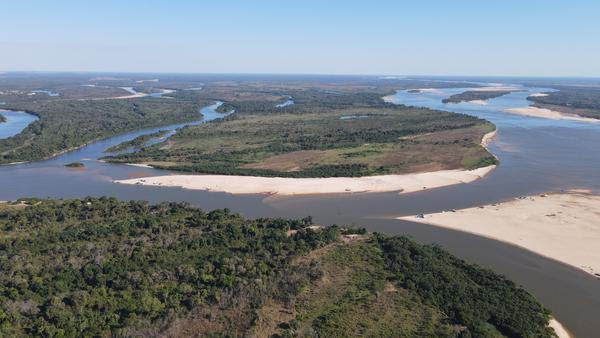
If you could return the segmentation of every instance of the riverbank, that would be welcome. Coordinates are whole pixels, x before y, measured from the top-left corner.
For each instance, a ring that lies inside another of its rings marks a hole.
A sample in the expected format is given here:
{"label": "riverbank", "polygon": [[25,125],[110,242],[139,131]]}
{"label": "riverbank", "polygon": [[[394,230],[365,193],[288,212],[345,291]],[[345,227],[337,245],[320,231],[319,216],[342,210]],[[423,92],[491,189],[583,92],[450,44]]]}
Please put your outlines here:
{"label": "riverbank", "polygon": [[505,202],[454,211],[415,216],[406,216],[397,218],[406,220],[459,230],[510,243],[577,268],[600,278],[600,223],[600,196],[584,192],[566,192],[524,197]]}
{"label": "riverbank", "polygon": [[555,120],[568,120],[584,122],[595,123],[600,122],[598,119],[588,118],[572,114],[568,114],[544,108],[541,108],[533,106],[528,107],[512,108],[505,109],[506,112],[514,114],[526,116],[543,118]]}
{"label": "riverbank", "polygon": [[560,322],[553,318],[551,318],[549,322],[549,327],[551,327],[555,332],[558,337],[559,338],[571,338],[572,336]]}
{"label": "riverbank", "polygon": [[172,187],[180,187],[185,189],[221,192],[236,194],[265,194],[289,196],[294,195],[327,194],[362,193],[384,192],[397,191],[401,193],[408,193],[474,181],[483,177],[493,170],[497,166],[493,165],[473,170],[449,170],[400,175],[389,175],[358,177],[304,178],[292,178],[218,175],[172,175],[119,180],[115,180],[114,183]]}
{"label": "riverbank", "polygon": [[487,105],[489,104],[488,100],[473,100],[469,101],[465,101],[472,104],[481,105]]}
{"label": "riverbank", "polygon": [[488,133],[483,136],[481,141],[481,145],[487,149],[488,145],[496,138],[498,133],[498,129],[496,129]]}

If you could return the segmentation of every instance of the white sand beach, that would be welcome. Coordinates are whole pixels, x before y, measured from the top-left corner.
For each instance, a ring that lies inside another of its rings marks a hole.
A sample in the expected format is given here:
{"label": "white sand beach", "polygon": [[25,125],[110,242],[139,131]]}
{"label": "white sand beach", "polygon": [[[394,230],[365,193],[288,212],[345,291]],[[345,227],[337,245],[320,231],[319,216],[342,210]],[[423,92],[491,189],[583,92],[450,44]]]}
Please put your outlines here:
{"label": "white sand beach", "polygon": [[594,275],[600,278],[600,222],[600,196],[584,192],[569,192],[565,193],[555,193],[524,197],[502,203],[482,206],[460,210],[423,215],[423,218],[412,216],[399,217],[399,219],[428,224],[459,230],[510,243],[572,266]]}
{"label": "white sand beach", "polygon": [[120,180],[113,181],[117,183],[173,187],[181,187],[186,189],[215,191],[236,194],[267,194],[290,195],[325,194],[362,193],[369,192],[390,192],[395,191],[406,193],[447,186],[456,184],[472,182],[483,177],[495,168],[494,165],[473,170],[449,170],[401,175],[389,175],[358,177],[301,178],[261,177],[217,175],[171,175]]}
{"label": "white sand beach", "polygon": [[488,133],[483,136],[481,141],[481,145],[486,148],[497,136],[498,134],[498,129],[495,129],[495,130]]}
{"label": "white sand beach", "polygon": [[382,97],[383,101],[389,103],[395,103],[395,98],[396,98],[395,94],[391,94],[393,95],[389,95]]}
{"label": "white sand beach", "polygon": [[138,167],[147,168],[153,168],[153,167],[147,164],[135,163],[127,163],[126,165]]}
{"label": "white sand beach", "polygon": [[550,95],[546,93],[533,93],[535,94],[531,94],[530,97],[544,97]]}
{"label": "white sand beach", "polygon": [[465,101],[472,104],[481,105],[488,105],[488,101],[486,100],[473,100],[469,101]]}
{"label": "white sand beach", "polygon": [[551,318],[548,326],[552,328],[555,332],[558,337],[559,338],[571,338],[572,336],[560,322],[553,318]]}
{"label": "white sand beach", "polygon": [[421,88],[419,89],[415,89],[421,92],[427,93],[431,93],[436,94],[443,95],[444,93],[441,89],[433,88]]}
{"label": "white sand beach", "polygon": [[557,120],[570,120],[584,122],[588,122],[593,123],[600,122],[598,119],[588,118],[576,115],[571,114],[567,114],[552,110],[544,108],[540,108],[532,106],[527,107],[513,108],[504,109],[505,111],[510,113],[519,115],[537,117],[550,119]]}

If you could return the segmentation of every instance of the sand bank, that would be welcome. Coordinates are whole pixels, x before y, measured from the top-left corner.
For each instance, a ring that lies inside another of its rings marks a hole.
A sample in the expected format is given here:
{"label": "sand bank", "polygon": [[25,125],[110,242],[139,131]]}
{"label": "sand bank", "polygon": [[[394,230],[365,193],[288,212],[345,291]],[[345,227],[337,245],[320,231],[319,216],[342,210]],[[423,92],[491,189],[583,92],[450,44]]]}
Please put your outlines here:
{"label": "sand bank", "polygon": [[498,131],[496,128],[495,130],[488,133],[483,136],[481,141],[481,145],[486,148],[487,148],[488,145],[497,137]]}
{"label": "sand bank", "polygon": [[535,94],[531,94],[530,97],[544,97],[550,95],[546,93],[533,93]]}
{"label": "sand bank", "polygon": [[444,93],[441,89],[435,88],[421,88],[419,89],[415,89],[418,90],[420,92],[427,93],[431,93],[435,94],[444,95]]}
{"label": "sand bank", "polygon": [[488,101],[486,100],[473,100],[469,101],[464,101],[472,104],[481,105],[488,105]]}
{"label": "sand bank", "polygon": [[127,163],[126,165],[145,168],[151,168],[149,169],[153,168],[153,167],[147,164],[135,163]]}
{"label": "sand bank", "polygon": [[556,120],[570,120],[584,122],[600,122],[600,120],[578,116],[579,115],[567,114],[563,113],[544,108],[540,108],[532,106],[528,106],[530,107],[512,108],[505,109],[505,111],[511,113],[520,115],[544,118]]}
{"label": "sand bank", "polygon": [[428,214],[421,218],[413,216],[400,217],[400,219],[439,226],[468,232],[513,244],[580,269],[600,278],[600,222],[600,196],[581,192],[571,192],[525,197],[501,203],[459,210],[454,212],[447,212]]}
{"label": "sand bank", "polygon": [[215,191],[236,194],[266,194],[289,195],[324,194],[362,193],[371,192],[386,192],[397,191],[406,193],[463,183],[468,183],[483,177],[495,168],[495,165],[471,170],[450,170],[400,175],[388,175],[361,177],[302,178],[259,177],[245,176],[213,175],[172,175],[121,180],[114,181],[115,183],[173,187],[181,187],[186,189]]}
{"label": "sand bank", "polygon": [[552,317],[549,322],[549,327],[551,327],[555,332],[558,337],[559,338],[570,338],[572,337],[570,333],[566,330],[562,324]]}
{"label": "sand bank", "polygon": [[389,103],[395,103],[396,99],[396,95],[394,94],[390,95],[389,95],[382,97],[383,101]]}

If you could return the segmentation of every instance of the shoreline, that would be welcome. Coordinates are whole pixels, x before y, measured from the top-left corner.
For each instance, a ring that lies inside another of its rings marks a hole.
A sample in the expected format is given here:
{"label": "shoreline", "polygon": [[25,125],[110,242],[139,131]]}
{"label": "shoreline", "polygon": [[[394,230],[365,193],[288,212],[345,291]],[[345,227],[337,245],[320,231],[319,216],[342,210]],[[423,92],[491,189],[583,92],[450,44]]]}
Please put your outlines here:
{"label": "shoreline", "polygon": [[[149,126],[142,129],[133,129],[128,131],[124,131],[120,133],[110,136],[101,137],[88,141],[83,144],[56,152],[43,158],[34,160],[26,161],[22,161],[6,163],[0,163],[0,167],[2,166],[22,164],[40,162],[53,159],[66,153],[73,152],[93,144],[99,142],[115,137],[121,136],[127,134],[147,130],[145,129],[150,129],[161,128],[161,126]],[[197,120],[192,120],[188,123],[194,123]],[[95,159],[100,162],[106,162],[101,160]],[[146,168],[152,168],[154,167],[148,166]],[[167,127],[171,125],[166,125],[163,127]],[[179,124],[186,123],[186,122],[182,122]]]}
{"label": "shoreline", "polygon": [[184,189],[223,192],[233,194],[264,194],[286,196],[321,194],[336,194],[359,193],[392,192],[407,193],[471,182],[484,177],[497,166],[493,165],[472,170],[450,170],[398,175],[388,175],[357,177],[303,178],[293,178],[219,175],[171,175],[119,180],[113,180],[114,183],[121,184],[141,185],[171,187],[179,187]]}
{"label": "shoreline", "polygon": [[149,94],[133,90],[133,87],[117,87],[130,93],[132,94],[127,95],[108,97],[99,98],[79,99],[80,101],[89,100],[113,100],[124,99],[139,98],[148,96]]}
{"label": "shoreline", "polygon": [[[490,143],[497,138],[498,134],[498,130],[496,127],[496,129],[492,131],[487,133],[483,136],[480,144],[485,148],[489,151],[489,149],[487,148]],[[496,158],[497,158],[493,153],[492,155]]]}
{"label": "shoreline", "polygon": [[465,232],[515,245],[543,256],[571,266],[600,279],[600,248],[597,244],[600,240],[600,226],[595,222],[600,216],[600,195],[579,191],[561,192],[521,197],[503,202],[450,211],[419,215],[397,217],[397,219],[437,226]]}
{"label": "shoreline", "polygon": [[478,105],[487,105],[489,104],[488,99],[482,100],[484,99],[477,99],[475,100],[465,101],[465,102]]}
{"label": "shoreline", "polygon": [[541,108],[533,106],[528,107],[508,108],[503,111],[517,115],[525,116],[542,118],[554,120],[568,120],[581,122],[594,123],[600,122],[598,119],[588,118],[573,114],[568,114],[544,108]]}
{"label": "shoreline", "polygon": [[569,332],[556,318],[552,317],[549,321],[549,327],[552,328],[558,337],[559,338],[571,338],[573,337]]}

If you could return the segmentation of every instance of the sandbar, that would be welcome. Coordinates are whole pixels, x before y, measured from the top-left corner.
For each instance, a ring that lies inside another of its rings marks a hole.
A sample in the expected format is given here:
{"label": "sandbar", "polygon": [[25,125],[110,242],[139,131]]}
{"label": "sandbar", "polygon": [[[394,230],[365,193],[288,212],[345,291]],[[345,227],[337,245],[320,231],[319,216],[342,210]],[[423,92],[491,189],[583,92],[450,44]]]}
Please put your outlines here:
{"label": "sandbar", "polygon": [[573,192],[553,193],[523,197],[501,203],[423,215],[398,217],[399,219],[428,224],[463,231],[513,244],[580,269],[600,278],[600,222],[600,196],[586,192],[572,191]]}
{"label": "sandbar", "polygon": [[505,111],[513,114],[543,118],[555,120],[568,120],[584,122],[589,122],[593,123],[600,122],[598,119],[588,118],[572,114],[568,114],[544,108],[529,106],[530,107],[511,108],[505,109]]}
{"label": "sandbar", "polygon": [[194,190],[203,190],[239,194],[266,194],[287,196],[292,195],[363,193],[397,191],[402,194],[474,181],[483,177],[494,169],[494,165],[471,170],[450,170],[398,175],[388,175],[357,177],[299,178],[265,177],[225,175],[171,175],[119,180],[113,182],[118,183],[170,187],[179,187]]}

